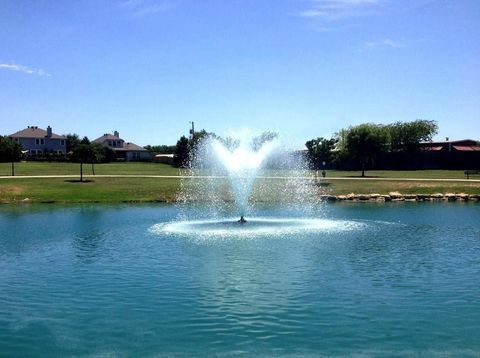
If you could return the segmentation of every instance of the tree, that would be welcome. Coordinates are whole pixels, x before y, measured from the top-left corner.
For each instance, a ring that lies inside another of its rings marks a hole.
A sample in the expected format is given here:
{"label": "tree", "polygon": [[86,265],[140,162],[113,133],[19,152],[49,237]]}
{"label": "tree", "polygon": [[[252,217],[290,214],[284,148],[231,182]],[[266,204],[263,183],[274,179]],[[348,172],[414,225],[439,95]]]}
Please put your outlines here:
{"label": "tree", "polygon": [[308,152],[308,157],[311,164],[314,168],[319,168],[323,162],[331,162],[333,157],[332,152],[337,142],[335,138],[328,139],[321,137],[309,140],[304,144],[307,148]]}
{"label": "tree", "polygon": [[184,167],[188,166],[189,154],[189,140],[184,136],[182,136],[177,142],[176,146],[176,150],[174,156],[174,165],[178,167]]}
{"label": "tree", "polygon": [[346,137],[346,153],[349,158],[360,162],[362,170],[362,177],[365,177],[365,166],[372,163],[380,156],[388,151],[389,137],[389,133],[384,126],[380,125],[372,124],[367,123],[352,127],[349,128]]}
{"label": "tree", "polygon": [[11,162],[11,175],[14,176],[15,174],[15,164],[14,166],[15,161],[19,161],[21,157],[21,150],[22,148],[20,144],[9,138],[5,136],[5,137],[0,136],[0,161],[5,162]]}
{"label": "tree", "polygon": [[411,152],[416,150],[421,142],[426,141],[431,141],[433,136],[438,133],[438,126],[436,122],[431,120],[423,120],[419,119],[412,122],[397,122],[386,127],[391,137],[391,146],[393,151],[404,151]]}
{"label": "tree", "polygon": [[184,135],[177,141],[175,154],[174,155],[174,165],[178,167],[188,167],[193,154],[196,152],[198,145],[208,138],[219,138],[215,133],[207,132],[203,128],[201,131],[193,133],[192,137],[188,140]]}
{"label": "tree", "polygon": [[278,138],[278,134],[274,132],[267,131],[265,132],[264,132],[258,136],[257,136],[252,139],[251,146],[254,151],[258,151],[265,143],[270,142]]}
{"label": "tree", "polygon": [[69,134],[63,135],[67,138],[66,143],[66,152],[67,154],[71,152],[76,145],[80,144],[80,142],[79,135],[74,133],[73,134]]}
{"label": "tree", "polygon": [[146,145],[148,146],[143,147],[149,151],[149,152],[157,154],[168,154],[175,153],[176,151],[176,145],[157,145],[151,146],[153,145]]}
{"label": "tree", "polygon": [[83,163],[88,162],[86,163],[90,162],[93,163],[95,156],[94,150],[93,146],[89,143],[86,143],[82,141],[82,142],[74,147],[72,153],[72,160],[80,163],[80,181],[83,182]]}

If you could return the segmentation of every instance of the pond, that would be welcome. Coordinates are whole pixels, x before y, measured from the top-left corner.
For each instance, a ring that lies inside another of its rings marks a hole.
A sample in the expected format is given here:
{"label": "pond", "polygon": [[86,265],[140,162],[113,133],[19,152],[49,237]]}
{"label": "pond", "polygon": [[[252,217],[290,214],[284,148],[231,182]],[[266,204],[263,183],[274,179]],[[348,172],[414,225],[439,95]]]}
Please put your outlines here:
{"label": "pond", "polygon": [[[0,208],[0,356],[93,356],[222,355],[246,354],[250,355],[403,356],[480,356],[480,204],[426,203],[348,204],[326,204],[306,217],[278,207],[263,207],[244,225],[224,220],[178,222],[179,209],[172,205],[90,205],[60,206],[52,205],[6,206]],[[188,207],[181,215],[188,218]]]}

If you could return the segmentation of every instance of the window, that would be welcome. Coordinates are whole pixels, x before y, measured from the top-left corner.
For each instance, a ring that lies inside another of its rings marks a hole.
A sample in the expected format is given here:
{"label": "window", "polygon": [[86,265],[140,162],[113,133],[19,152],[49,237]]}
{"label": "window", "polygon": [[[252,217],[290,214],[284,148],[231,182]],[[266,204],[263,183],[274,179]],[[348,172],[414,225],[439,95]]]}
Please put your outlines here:
{"label": "window", "polygon": [[109,140],[108,142],[108,146],[112,146],[112,141]]}
{"label": "window", "polygon": [[35,141],[36,145],[44,145],[45,142],[44,139],[35,138],[37,139]]}
{"label": "window", "polygon": [[117,141],[117,146],[120,147],[121,147],[121,141]]}
{"label": "window", "polygon": [[61,146],[65,146],[65,140],[62,139],[61,142]]}

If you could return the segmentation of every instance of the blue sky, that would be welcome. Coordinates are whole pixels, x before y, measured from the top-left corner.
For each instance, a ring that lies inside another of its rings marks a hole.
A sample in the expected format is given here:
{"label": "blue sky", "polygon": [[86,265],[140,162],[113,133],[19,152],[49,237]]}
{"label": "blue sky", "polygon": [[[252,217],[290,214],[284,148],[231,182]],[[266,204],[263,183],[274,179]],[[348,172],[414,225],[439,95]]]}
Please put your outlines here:
{"label": "blue sky", "polygon": [[306,140],[319,136],[330,136],[341,128],[364,122],[385,123],[414,120],[418,118],[438,120],[440,128],[438,139],[480,138],[480,1],[397,0],[194,0],[43,1],[1,0],[0,8],[0,134],[10,134],[29,125],[52,126],[56,134],[75,133],[93,139],[107,132],[119,131],[122,138],[140,144],[174,144],[181,135],[188,133],[189,121],[195,121],[197,127],[222,134],[240,128],[278,131],[294,147],[301,148]]}

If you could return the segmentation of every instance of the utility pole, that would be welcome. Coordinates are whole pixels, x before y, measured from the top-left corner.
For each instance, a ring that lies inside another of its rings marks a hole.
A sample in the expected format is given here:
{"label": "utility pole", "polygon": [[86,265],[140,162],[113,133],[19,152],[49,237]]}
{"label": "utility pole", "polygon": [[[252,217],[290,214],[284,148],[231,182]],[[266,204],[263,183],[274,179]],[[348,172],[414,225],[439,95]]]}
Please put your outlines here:
{"label": "utility pole", "polygon": [[194,139],[193,138],[195,131],[194,126],[194,122],[192,121],[188,122],[191,124],[191,128],[189,132],[190,134],[190,139]]}

